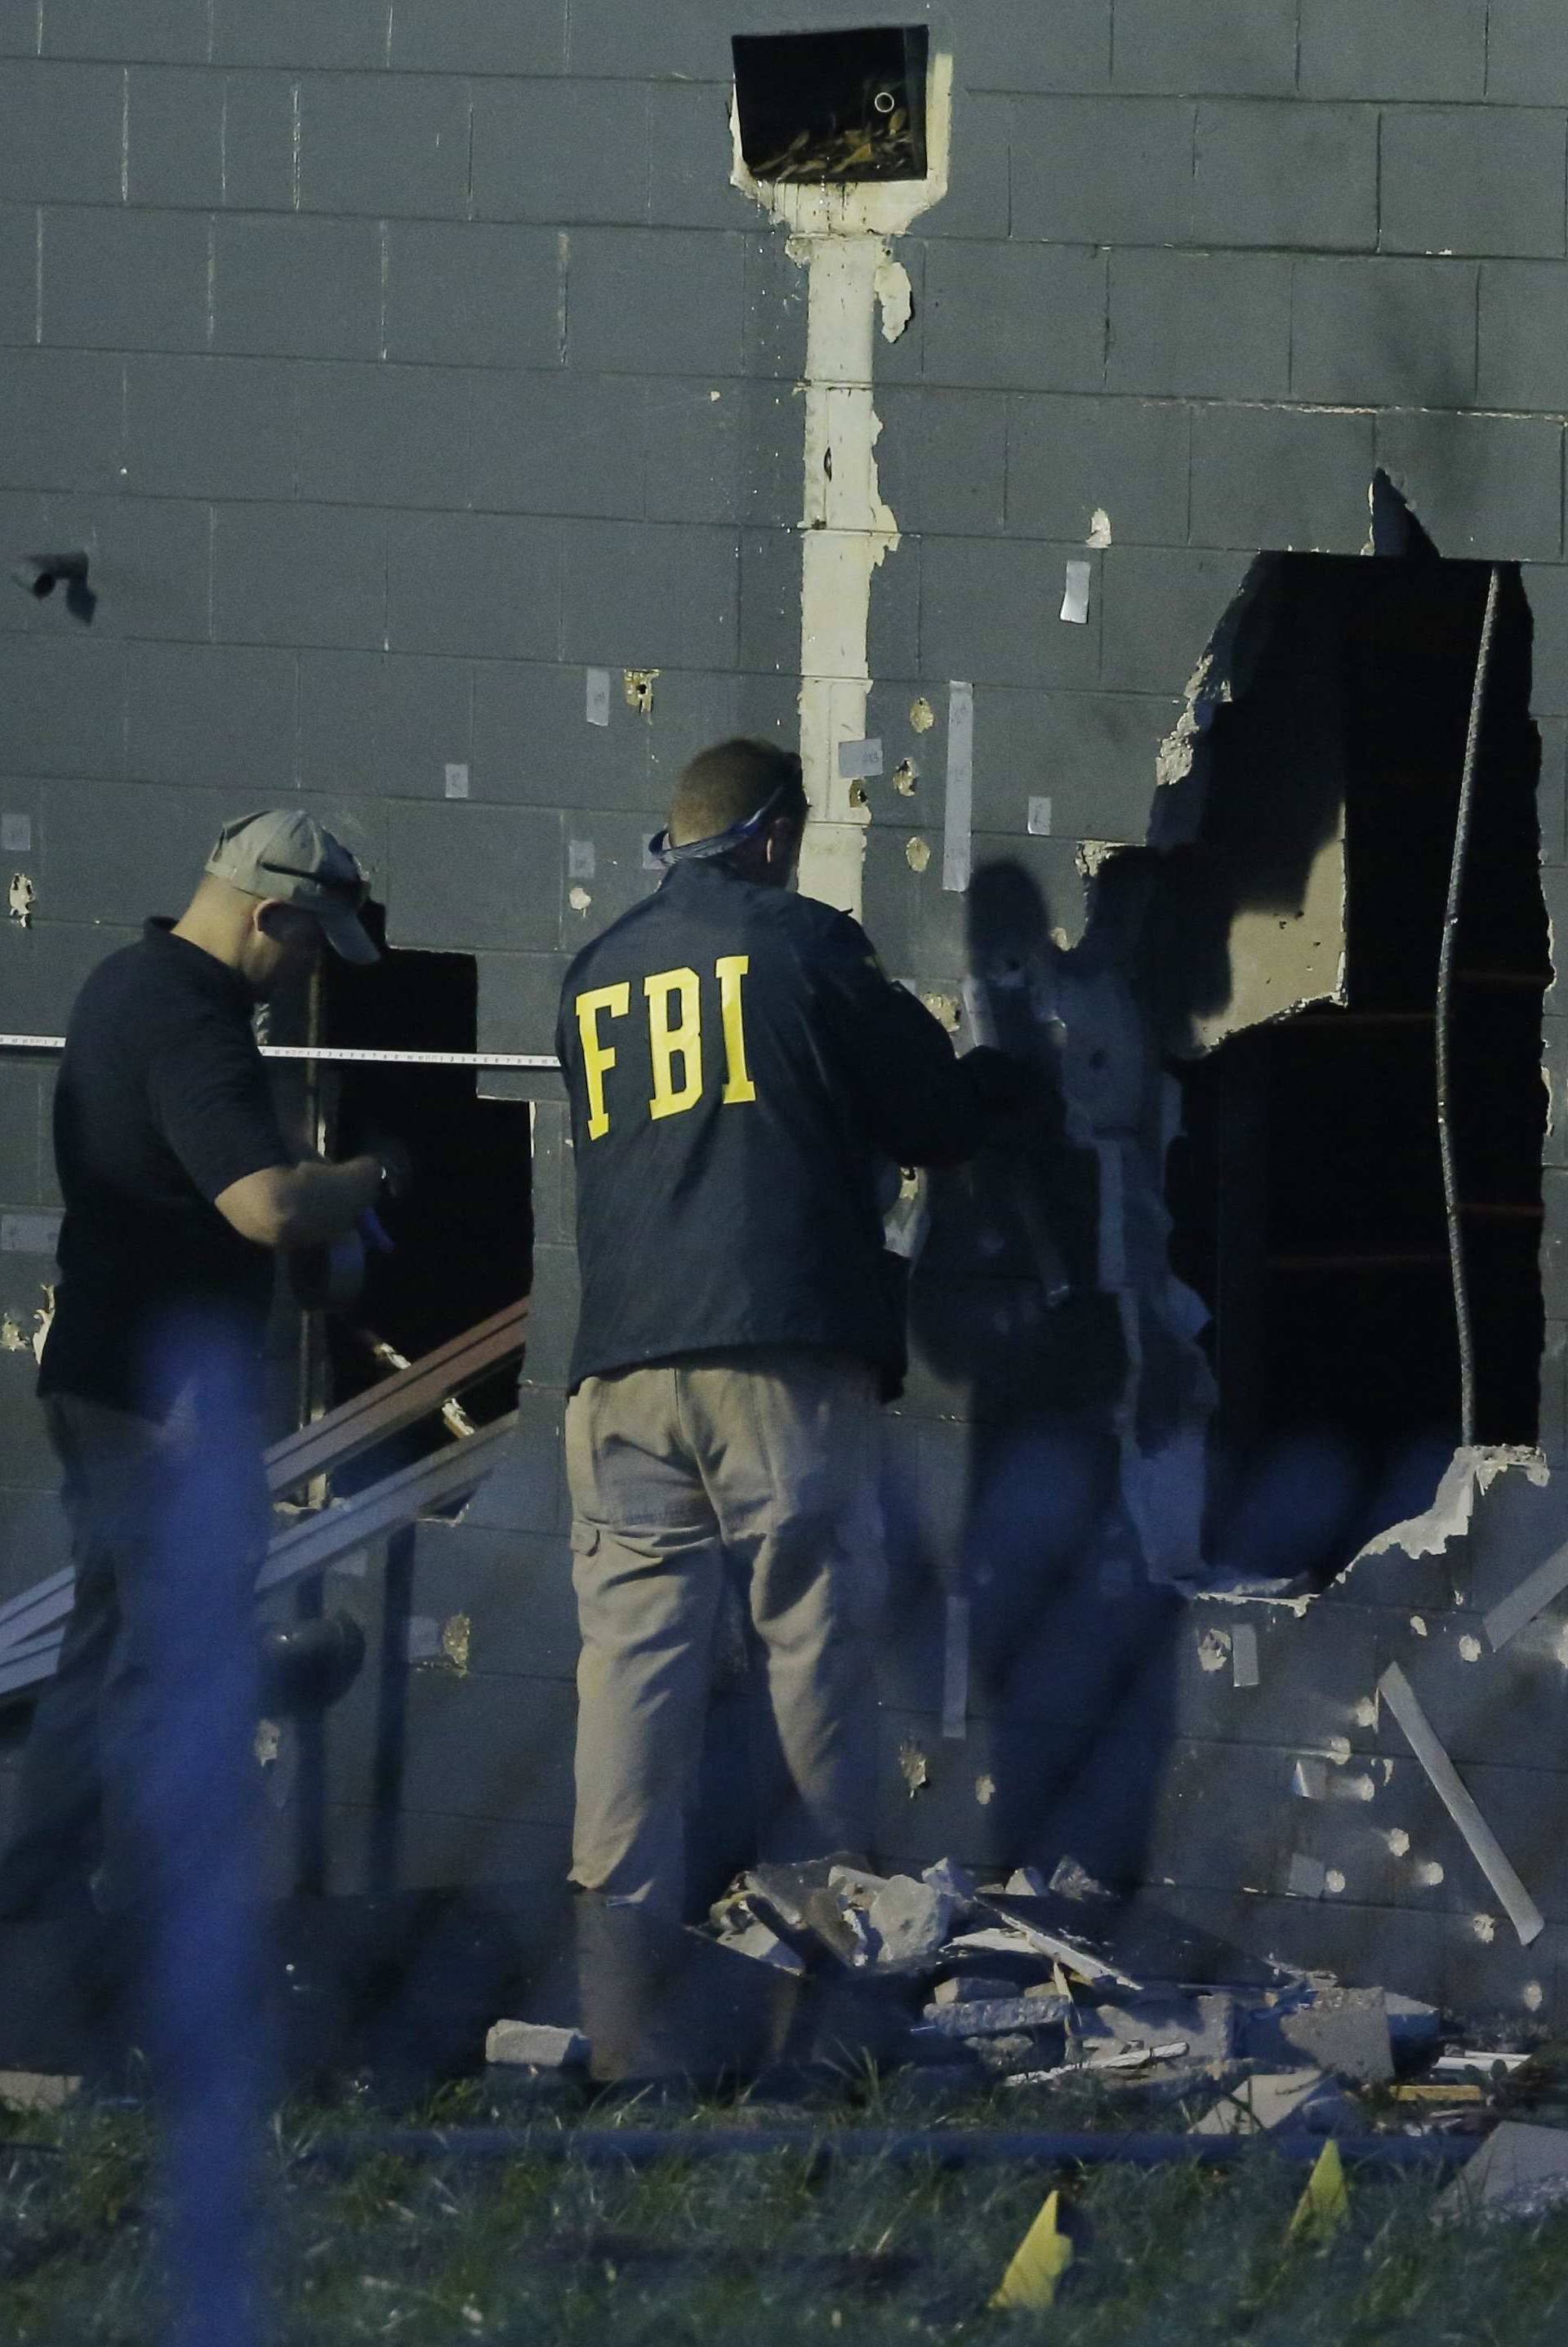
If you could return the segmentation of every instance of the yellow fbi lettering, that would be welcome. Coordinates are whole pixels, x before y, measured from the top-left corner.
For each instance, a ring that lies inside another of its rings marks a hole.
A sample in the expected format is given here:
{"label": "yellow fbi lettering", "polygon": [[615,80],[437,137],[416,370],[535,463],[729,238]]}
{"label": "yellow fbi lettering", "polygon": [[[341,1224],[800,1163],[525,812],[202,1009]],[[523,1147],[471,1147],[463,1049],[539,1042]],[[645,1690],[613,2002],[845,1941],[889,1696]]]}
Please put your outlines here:
{"label": "yellow fbi lettering", "polygon": [[[684,967],[649,975],[641,986],[647,1014],[652,1087],[648,1113],[655,1121],[691,1111],[702,1097],[704,1071],[701,982],[697,971]],[[579,994],[575,1002],[589,1109],[588,1137],[596,1141],[610,1133],[611,1121],[605,1096],[605,1077],[617,1062],[617,1052],[601,1030],[600,1020],[628,1018],[631,1008],[630,983],[623,982]],[[749,972],[749,956],[728,956],[715,961],[725,1074],[723,1104],[744,1104],[757,1100],[747,1061],[743,988]]]}

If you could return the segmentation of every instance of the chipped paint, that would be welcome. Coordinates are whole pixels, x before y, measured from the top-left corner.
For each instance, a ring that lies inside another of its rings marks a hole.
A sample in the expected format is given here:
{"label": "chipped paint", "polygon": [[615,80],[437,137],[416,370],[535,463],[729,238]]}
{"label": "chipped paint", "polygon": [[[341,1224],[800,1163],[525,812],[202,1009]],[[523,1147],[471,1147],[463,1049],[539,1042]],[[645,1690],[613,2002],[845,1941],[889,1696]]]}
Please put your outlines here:
{"label": "chipped paint", "polygon": [[586,915],[591,907],[592,898],[589,891],[579,886],[574,886],[569,892],[568,902],[569,908],[580,915]]}
{"label": "chipped paint", "polygon": [[909,721],[912,730],[919,736],[930,732],[937,723],[934,708],[926,697],[919,695],[912,704],[909,713]]}
{"label": "chipped paint", "polygon": [[281,1724],[262,1717],[256,1722],[252,1748],[258,1766],[264,1770],[273,1768],[278,1764],[282,1754],[282,1735]]}
{"label": "chipped paint", "polygon": [[929,842],[916,835],[907,842],[905,852],[906,860],[910,869],[917,874],[924,873],[929,866],[932,853]]}
{"label": "chipped paint", "polygon": [[1110,516],[1103,507],[1097,507],[1093,513],[1086,543],[1091,548],[1102,549],[1110,548],[1112,543],[1112,528]]}
{"label": "chipped paint", "polygon": [[18,871],[12,876],[8,890],[8,909],[10,918],[25,928],[30,926],[37,892],[27,873]]}
{"label": "chipped paint", "polygon": [[922,1748],[913,1739],[906,1738],[900,1745],[898,1752],[898,1768],[911,1798],[927,1787],[929,1780],[928,1760]]}
{"label": "chipped paint", "polygon": [[989,1807],[995,1799],[997,1788],[994,1778],[989,1774],[983,1774],[977,1778],[975,1787],[975,1798],[978,1804],[983,1808]]}
{"label": "chipped paint", "polygon": [[902,795],[912,798],[916,794],[918,777],[918,770],[911,760],[906,758],[895,770],[893,779],[895,789]]}
{"label": "chipped paint", "polygon": [[6,1313],[0,1319],[0,1351],[17,1353],[29,1350],[29,1344],[20,1322],[14,1314]]}
{"label": "chipped paint", "polygon": [[443,1625],[441,1635],[442,1654],[458,1676],[466,1676],[469,1671],[472,1642],[472,1625],[470,1617],[466,1614],[458,1613],[448,1618]]}
{"label": "chipped paint", "polygon": [[630,709],[651,722],[653,714],[655,682],[661,672],[658,668],[627,669],[623,674],[623,693],[626,704]]}
{"label": "chipped paint", "polygon": [[931,58],[927,97],[927,171],[923,180],[824,183],[758,181],[743,160],[737,104],[732,103],[733,182],[789,231],[788,256],[808,272],[807,305],[800,692],[801,756],[811,815],[801,856],[800,885],[804,892],[856,915],[862,908],[867,806],[856,802],[838,765],[839,746],[866,738],[870,689],[869,624],[873,578],[900,544],[899,525],[881,493],[875,452],[882,426],[874,401],[876,328],[891,343],[907,331],[913,311],[913,287],[890,242],[948,191],[953,58],[943,52]]}

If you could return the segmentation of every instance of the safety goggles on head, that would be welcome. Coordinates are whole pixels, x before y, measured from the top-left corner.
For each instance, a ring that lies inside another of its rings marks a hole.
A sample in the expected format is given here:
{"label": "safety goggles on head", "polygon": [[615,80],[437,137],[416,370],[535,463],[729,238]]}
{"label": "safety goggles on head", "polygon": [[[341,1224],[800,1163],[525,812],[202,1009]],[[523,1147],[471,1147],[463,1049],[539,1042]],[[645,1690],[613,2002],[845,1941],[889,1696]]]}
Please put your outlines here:
{"label": "safety goggles on head", "polygon": [[651,857],[667,867],[683,863],[720,859],[756,837],[766,826],[791,787],[783,783],[754,813],[709,838],[677,846],[672,844],[667,828],[653,836],[648,844]]}

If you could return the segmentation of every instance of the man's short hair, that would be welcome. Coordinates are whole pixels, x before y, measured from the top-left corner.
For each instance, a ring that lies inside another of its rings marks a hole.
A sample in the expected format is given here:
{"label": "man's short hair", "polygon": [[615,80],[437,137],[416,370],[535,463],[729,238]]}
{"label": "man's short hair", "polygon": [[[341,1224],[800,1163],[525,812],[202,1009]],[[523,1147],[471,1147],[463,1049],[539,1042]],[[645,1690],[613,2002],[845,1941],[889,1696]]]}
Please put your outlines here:
{"label": "man's short hair", "polygon": [[808,810],[799,756],[772,744],[753,739],[733,738],[704,750],[687,764],[677,780],[670,815],[670,837],[677,846],[713,838],[751,817],[774,800],[773,817],[804,823]]}

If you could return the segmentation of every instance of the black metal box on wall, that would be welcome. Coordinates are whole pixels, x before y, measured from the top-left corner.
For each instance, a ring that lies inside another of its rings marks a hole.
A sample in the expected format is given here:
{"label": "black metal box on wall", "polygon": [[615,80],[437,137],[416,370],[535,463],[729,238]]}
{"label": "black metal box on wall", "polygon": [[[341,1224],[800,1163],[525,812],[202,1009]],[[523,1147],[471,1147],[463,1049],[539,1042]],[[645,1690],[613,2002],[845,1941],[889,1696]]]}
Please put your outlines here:
{"label": "black metal box on wall", "polygon": [[759,179],[822,182],[923,179],[927,170],[926,97],[928,33],[922,27],[876,27],[842,32],[736,36],[733,43],[742,149],[746,165]]}

